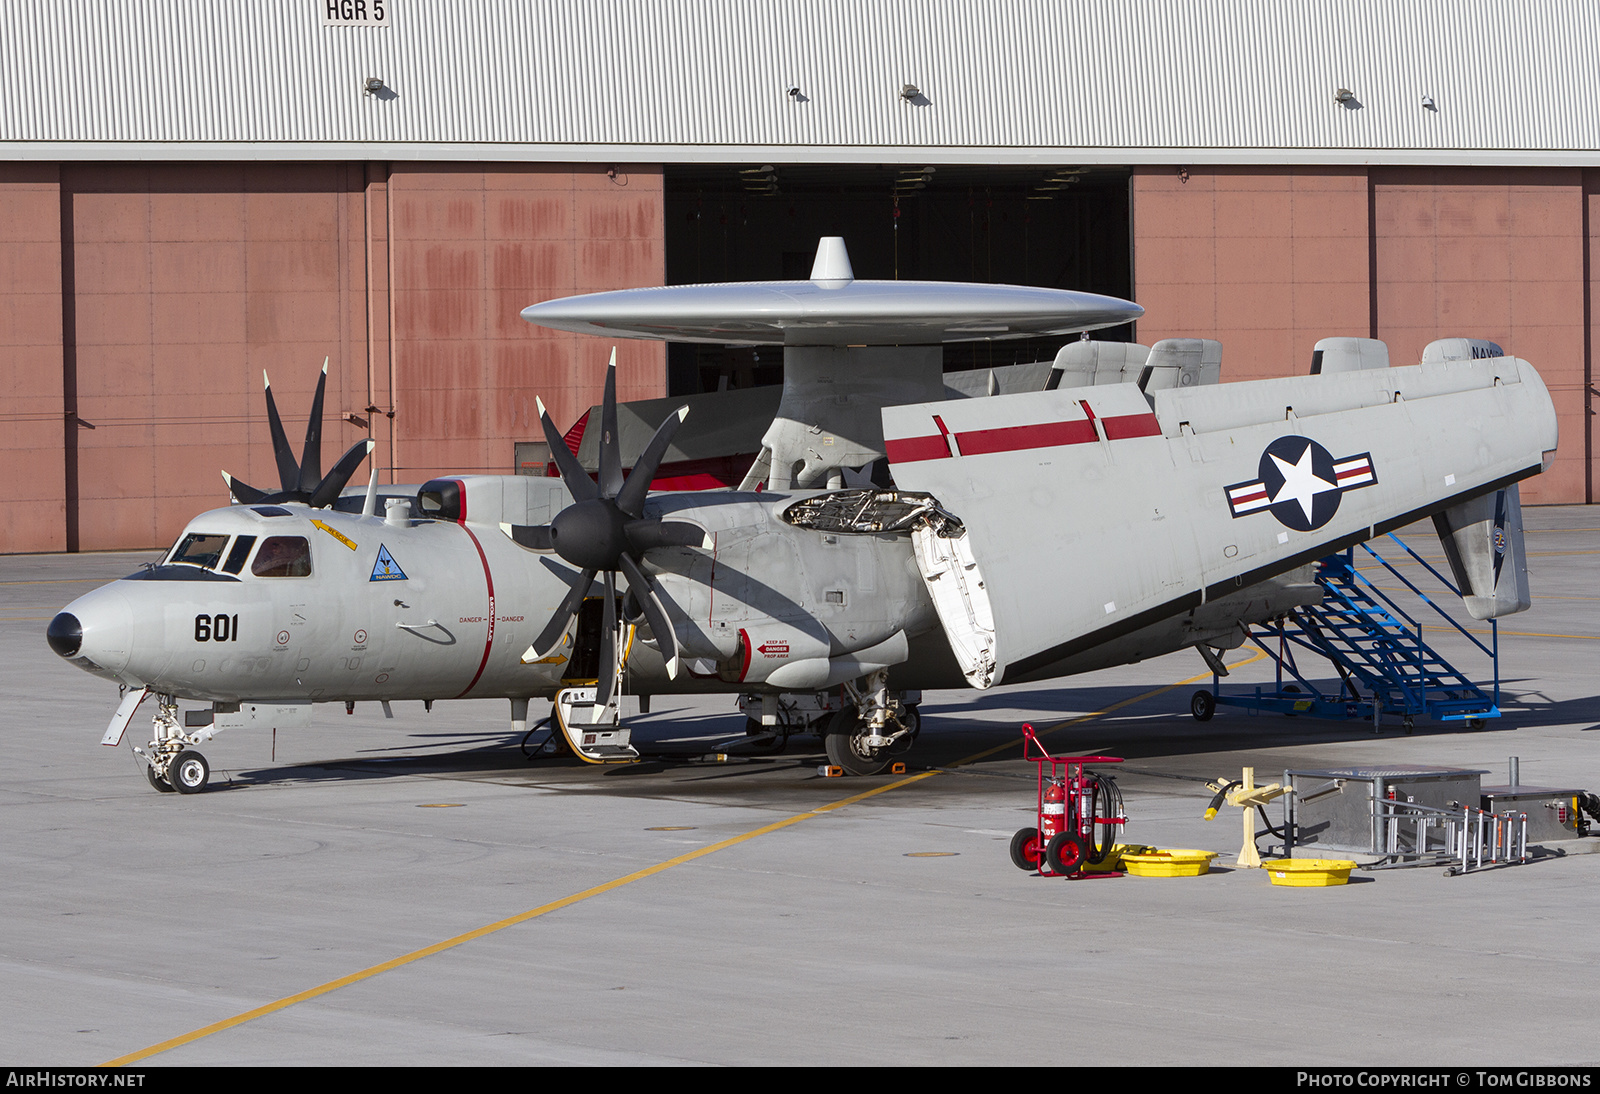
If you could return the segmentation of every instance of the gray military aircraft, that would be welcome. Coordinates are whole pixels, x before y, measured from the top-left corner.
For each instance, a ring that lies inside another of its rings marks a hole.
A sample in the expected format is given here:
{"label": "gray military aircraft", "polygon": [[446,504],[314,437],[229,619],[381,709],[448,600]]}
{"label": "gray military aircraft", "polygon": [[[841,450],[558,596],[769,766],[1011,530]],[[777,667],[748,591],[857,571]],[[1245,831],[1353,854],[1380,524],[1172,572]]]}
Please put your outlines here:
{"label": "gray military aircraft", "polygon": [[192,794],[205,787],[210,769],[196,746],[225,728],[305,725],[316,703],[508,698],[514,730],[525,730],[531,699],[553,700],[553,721],[578,754],[593,763],[636,758],[619,706],[621,694],[736,692],[753,725],[773,734],[819,726],[830,761],[855,776],[879,773],[915,740],[921,690],[1046,680],[1195,646],[1209,659],[1244,642],[1244,628],[1319,599],[1309,565],[1337,549],[1432,515],[1473,615],[1485,619],[1528,607],[1515,483],[1544,469],[1557,445],[1554,407],[1535,369],[1486,342],[1435,342],[1418,365],[1391,368],[1382,342],[1340,337],[1319,342],[1311,375],[1223,384],[1216,341],[1072,342],[1025,389],[971,396],[945,387],[940,342],[1080,332],[1131,322],[1143,309],[1113,298],[1029,287],[854,280],[841,240],[824,240],[809,281],[628,290],[545,302],[523,312],[532,323],[608,336],[783,344],[786,381],[776,417],[740,490],[650,492],[684,414],[670,413],[624,473],[613,367],[607,372],[596,477],[579,465],[541,404],[541,423],[561,477],[463,475],[432,480],[407,497],[344,489],[371,442],[355,445],[325,477],[319,473],[320,382],[301,459],[292,454],[267,388],[281,490],[269,493],[228,478],[234,504],[196,516],[159,564],[76,599],[49,623],[48,644],[62,657],[126,689],[102,743],[118,745],[141,703],[155,696],[152,740],[139,751],[153,786]]}

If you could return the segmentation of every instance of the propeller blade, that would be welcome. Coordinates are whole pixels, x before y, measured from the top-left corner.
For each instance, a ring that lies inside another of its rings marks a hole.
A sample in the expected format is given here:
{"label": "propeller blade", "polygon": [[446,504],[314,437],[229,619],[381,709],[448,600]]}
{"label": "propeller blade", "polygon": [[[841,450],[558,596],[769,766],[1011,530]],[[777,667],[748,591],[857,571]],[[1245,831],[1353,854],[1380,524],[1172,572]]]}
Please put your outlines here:
{"label": "propeller blade", "polygon": [[640,553],[657,547],[678,546],[711,549],[712,543],[710,535],[698,526],[684,522],[652,520],[635,520],[624,525],[624,534],[633,550]]}
{"label": "propeller blade", "polygon": [[604,573],[604,617],[594,713],[594,720],[598,723],[604,710],[608,707],[617,688],[621,667],[618,661],[618,641],[615,596],[615,575],[607,569]]}
{"label": "propeller blade", "polygon": [[690,409],[685,405],[666,419],[659,427],[629,474],[628,478],[616,497],[617,506],[625,513],[636,518],[642,515],[642,507],[660,463],[676,431]]}
{"label": "propeller blade", "polygon": [[274,454],[282,491],[286,493],[295,492],[299,486],[300,470],[291,451],[275,402],[267,373],[263,369],[263,374],[268,415]]}
{"label": "propeller blade", "polygon": [[620,565],[627,578],[631,592],[646,617],[661,654],[666,663],[666,669],[669,679],[675,679],[678,669],[678,646],[675,631],[657,594],[654,583],[629,555],[620,555]]}
{"label": "propeller blade", "polygon": [[581,466],[550,418],[542,400],[536,396],[536,405],[539,412],[541,424],[552,458],[556,464],[563,482],[574,501],[585,501],[595,499],[599,493],[598,488]]}
{"label": "propeller blade", "polygon": [[243,504],[250,504],[262,501],[267,498],[268,494],[230,476],[227,472],[223,470],[222,475],[228,488],[231,497],[237,502]]}
{"label": "propeller blade", "polygon": [[552,550],[553,546],[550,537],[550,529],[549,525],[533,526],[524,526],[501,523],[501,530],[511,539],[520,546],[532,550]]}
{"label": "propeller blade", "polygon": [[543,630],[532,644],[533,651],[540,658],[550,655],[560,642],[594,580],[597,573],[595,569],[586,569],[574,584]]}
{"label": "propeller blade", "polygon": [[313,508],[326,507],[336,500],[360,464],[377,445],[372,439],[364,439],[351,446],[322,480],[307,503]]}
{"label": "propeller blade", "polygon": [[617,421],[616,392],[616,351],[613,347],[608,368],[602,407],[602,427],[599,470],[599,482],[600,496],[604,498],[616,498],[623,485],[623,479]]}
{"label": "propeller blade", "polygon": [[315,392],[299,467],[298,490],[309,493],[316,491],[321,478],[320,443],[325,391],[329,360],[326,356]]}

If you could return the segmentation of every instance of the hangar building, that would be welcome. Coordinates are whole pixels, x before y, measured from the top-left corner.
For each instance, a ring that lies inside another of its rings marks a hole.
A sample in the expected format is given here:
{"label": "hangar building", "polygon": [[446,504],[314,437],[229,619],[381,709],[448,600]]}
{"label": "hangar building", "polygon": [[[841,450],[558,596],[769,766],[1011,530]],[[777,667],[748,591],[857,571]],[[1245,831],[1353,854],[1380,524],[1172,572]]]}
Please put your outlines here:
{"label": "hangar building", "polygon": [[[1552,471],[1524,486],[1527,502],[1594,502],[1595,203],[1600,196],[1600,8],[1573,0],[1495,4],[1367,0],[1331,5],[1300,0],[993,0],[984,4],[871,0],[470,0],[114,0],[92,5],[0,0],[0,385],[0,466],[26,501],[0,529],[0,552],[139,548],[167,544],[195,511],[227,502],[219,468],[266,487],[276,480],[259,383],[265,369],[295,435],[323,359],[330,361],[325,458],[370,434],[384,481],[420,481],[440,472],[511,472],[518,442],[538,441],[535,394],[563,427],[599,398],[605,348],[521,322],[522,306],[566,294],[655,284],[805,275],[819,235],[845,235],[858,276],[988,280],[1125,294],[1148,310],[1131,337],[1207,336],[1223,341],[1225,380],[1305,371],[1315,339],[1336,334],[1381,337],[1403,364],[1441,335],[1488,337],[1539,367],[1556,400],[1563,440]],[[774,354],[620,342],[623,399],[774,382]],[[951,349],[949,369],[1042,358],[1056,345],[993,343]]]}

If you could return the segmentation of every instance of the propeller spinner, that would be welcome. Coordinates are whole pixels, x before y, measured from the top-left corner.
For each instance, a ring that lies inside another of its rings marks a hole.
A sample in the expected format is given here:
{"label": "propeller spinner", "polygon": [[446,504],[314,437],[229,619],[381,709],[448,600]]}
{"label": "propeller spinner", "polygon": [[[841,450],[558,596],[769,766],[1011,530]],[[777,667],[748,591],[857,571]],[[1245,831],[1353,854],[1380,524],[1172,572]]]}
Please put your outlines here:
{"label": "propeller spinner", "polygon": [[325,477],[321,472],[320,440],[328,362],[326,357],[314,396],[301,457],[297,463],[290,447],[273,397],[269,379],[263,370],[268,416],[281,489],[276,492],[264,491],[251,486],[223,471],[222,475],[235,502],[241,504],[300,502],[315,508],[329,507],[339,496],[358,466],[371,452],[376,443],[369,438],[355,443],[345,452]]}
{"label": "propeller spinner", "polygon": [[621,467],[615,386],[616,352],[612,349],[602,405],[599,483],[591,479],[571,452],[541,401],[537,401],[541,425],[562,479],[574,501],[545,526],[506,526],[507,534],[523,548],[552,551],[582,572],[533,645],[535,656],[548,656],[561,642],[598,574],[604,574],[604,628],[596,702],[597,711],[608,706],[619,685],[621,640],[616,609],[616,573],[621,571],[655,638],[671,678],[678,670],[678,641],[656,585],[642,567],[644,552],[662,546],[711,546],[703,530],[696,525],[644,517],[643,508],[651,485],[672,438],[689,410],[685,406],[662,423],[625,480]]}

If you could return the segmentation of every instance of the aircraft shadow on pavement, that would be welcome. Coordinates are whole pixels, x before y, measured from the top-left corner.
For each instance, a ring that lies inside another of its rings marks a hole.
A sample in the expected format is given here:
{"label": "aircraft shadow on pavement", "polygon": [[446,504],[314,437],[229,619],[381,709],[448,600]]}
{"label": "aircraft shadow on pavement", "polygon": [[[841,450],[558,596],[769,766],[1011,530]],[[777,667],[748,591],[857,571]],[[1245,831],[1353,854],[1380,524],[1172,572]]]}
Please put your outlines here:
{"label": "aircraft shadow on pavement", "polygon": [[[1020,728],[1025,721],[1045,732],[1044,743],[1054,755],[1109,754],[1132,760],[1348,742],[1356,763],[1363,743],[1409,737],[1415,740],[1549,726],[1578,726],[1582,732],[1600,729],[1600,695],[1558,701],[1510,682],[1502,684],[1504,716],[1475,731],[1458,722],[1441,723],[1419,718],[1409,735],[1397,720],[1385,722],[1376,737],[1368,722],[1326,720],[1222,707],[1209,723],[1197,723],[1186,710],[1190,688],[1180,688],[1078,725],[1061,725],[1085,714],[1103,710],[1148,691],[1147,687],[1040,688],[992,694],[962,705],[923,704],[923,734],[904,758],[909,771],[950,766],[964,760],[973,772],[1021,761]],[[419,776],[535,779],[546,773],[562,781],[581,773],[586,788],[600,789],[593,779],[630,781],[665,775],[702,781],[739,780],[791,770],[804,773],[826,762],[820,738],[808,732],[792,735],[781,750],[745,737],[742,714],[668,710],[629,719],[644,759],[637,764],[596,767],[567,754],[527,756],[549,737],[547,728],[535,729],[524,748],[523,736],[482,731],[409,733],[389,747],[311,763],[286,764],[233,772],[212,782],[215,788],[297,781],[347,781]],[[731,757],[725,764],[704,762],[708,755],[721,752]],[[996,715],[1005,710],[1016,711],[1014,719]]]}

